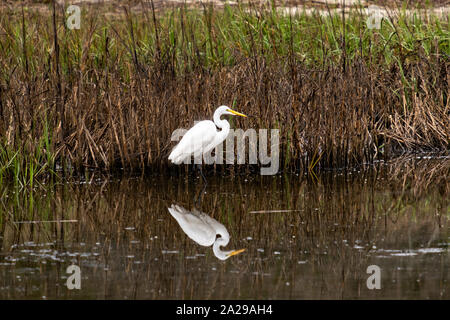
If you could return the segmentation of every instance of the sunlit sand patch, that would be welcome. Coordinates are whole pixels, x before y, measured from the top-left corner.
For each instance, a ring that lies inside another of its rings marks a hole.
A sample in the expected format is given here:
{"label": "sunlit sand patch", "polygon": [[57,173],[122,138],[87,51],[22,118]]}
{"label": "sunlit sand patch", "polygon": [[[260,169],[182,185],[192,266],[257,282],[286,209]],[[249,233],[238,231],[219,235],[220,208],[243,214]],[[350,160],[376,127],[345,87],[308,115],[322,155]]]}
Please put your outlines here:
{"label": "sunlit sand patch", "polygon": [[[346,16],[354,13],[361,13],[369,16],[374,13],[374,7],[364,7],[360,9],[355,7],[337,8],[332,8],[328,9],[307,7],[278,7],[277,11],[283,14],[290,15],[318,15],[322,16],[337,15],[341,15],[343,11]],[[401,15],[411,16],[419,14],[421,16],[447,16],[450,12],[450,7],[439,7],[423,9],[409,9],[403,10],[391,9],[379,6],[377,10],[378,14],[385,18],[397,18]]]}
{"label": "sunlit sand patch", "polygon": [[[253,9],[270,8],[273,2],[267,0],[255,1],[240,1],[242,2],[223,0],[154,0],[152,5],[150,1],[146,2],[136,2],[129,5],[124,2],[116,0],[81,0],[75,1],[61,0],[57,0],[57,5],[66,7],[70,5],[76,5],[97,8],[103,7],[104,11],[103,14],[109,17],[123,14],[123,8],[127,7],[134,13],[140,12],[154,8],[158,11],[177,7],[186,6],[191,9],[196,8],[204,8],[205,5],[213,4],[215,8],[220,9],[227,5],[231,6],[244,5],[250,5]],[[363,14],[370,15],[370,8],[376,5],[372,2],[360,0],[329,0],[305,1],[275,1],[277,11],[283,14],[290,15],[299,15],[303,14],[310,15],[317,14],[323,16],[331,14],[342,14],[342,9],[346,15],[356,10]],[[410,15],[419,14],[422,16],[444,16],[450,14],[450,6],[446,3],[442,3],[438,2],[432,7],[424,9],[411,9],[401,10],[402,14]],[[396,1],[387,2],[387,6],[379,5],[379,13],[386,17],[397,17],[400,7]],[[52,7],[47,3],[36,3],[26,4],[27,8],[39,11],[47,14]],[[17,3],[0,4],[0,9],[3,7],[15,7],[20,8]]]}

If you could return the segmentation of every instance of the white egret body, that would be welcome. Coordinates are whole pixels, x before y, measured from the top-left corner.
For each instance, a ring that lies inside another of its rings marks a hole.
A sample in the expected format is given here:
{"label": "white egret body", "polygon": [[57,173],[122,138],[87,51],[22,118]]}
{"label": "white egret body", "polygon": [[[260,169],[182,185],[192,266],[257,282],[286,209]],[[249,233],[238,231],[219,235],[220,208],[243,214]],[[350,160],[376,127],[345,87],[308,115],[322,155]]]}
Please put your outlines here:
{"label": "white egret body", "polygon": [[[213,118],[214,122],[209,120],[200,121],[187,131],[181,140],[172,151],[168,159],[175,164],[180,164],[193,155],[202,155],[210,151],[225,140],[229,133],[230,127],[228,121],[220,119],[222,115],[236,115],[245,117],[247,116],[231,109],[226,106],[221,106],[215,110]],[[216,128],[222,129],[219,132]]]}
{"label": "white egret body", "polygon": [[168,209],[170,213],[176,220],[187,236],[200,245],[205,246],[213,246],[214,255],[221,260],[225,260],[232,256],[245,251],[245,249],[238,250],[222,251],[219,247],[226,246],[229,242],[230,236],[224,225],[204,213],[194,209],[190,211],[178,205],[172,204],[172,206]]}

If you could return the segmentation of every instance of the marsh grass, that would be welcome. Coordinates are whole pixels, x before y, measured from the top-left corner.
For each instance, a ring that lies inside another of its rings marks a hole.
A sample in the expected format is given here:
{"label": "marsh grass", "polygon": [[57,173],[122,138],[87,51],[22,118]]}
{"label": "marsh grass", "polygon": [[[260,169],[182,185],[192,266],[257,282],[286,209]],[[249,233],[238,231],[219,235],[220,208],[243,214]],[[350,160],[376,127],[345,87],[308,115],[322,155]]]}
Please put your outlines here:
{"label": "marsh grass", "polygon": [[[0,20],[0,129],[2,140],[2,172],[15,175],[20,168],[23,183],[32,183],[32,175],[57,165],[72,173],[87,169],[110,170],[120,168],[133,171],[168,169],[167,157],[173,145],[169,140],[174,129],[191,126],[195,120],[209,118],[218,105],[235,103],[236,109],[252,116],[249,120],[236,120],[232,125],[242,128],[279,128],[281,133],[281,168],[308,171],[356,166],[405,152],[448,151],[449,143],[449,17],[408,15],[399,9],[398,18],[383,20],[381,31],[366,29],[365,17],[357,7],[348,16],[332,12],[328,15],[311,14],[285,15],[269,6],[243,5],[219,9],[207,4],[198,10],[180,6],[171,9],[155,11],[153,1],[143,2],[139,11],[123,5],[120,14],[109,15],[99,6],[83,7],[81,30],[69,30],[64,24],[64,7],[49,6],[48,12],[2,8]],[[238,172],[240,166],[226,169]]]}

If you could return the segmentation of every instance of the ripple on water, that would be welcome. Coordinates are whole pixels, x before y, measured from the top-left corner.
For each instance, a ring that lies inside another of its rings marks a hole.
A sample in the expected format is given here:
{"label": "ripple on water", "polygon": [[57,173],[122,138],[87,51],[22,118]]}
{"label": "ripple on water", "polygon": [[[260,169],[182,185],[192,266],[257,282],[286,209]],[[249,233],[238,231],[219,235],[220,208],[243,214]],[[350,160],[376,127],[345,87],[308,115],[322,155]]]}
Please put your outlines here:
{"label": "ripple on water", "polygon": [[162,250],[162,254],[177,254],[180,252],[177,250]]}
{"label": "ripple on water", "polygon": [[410,257],[417,256],[420,254],[439,254],[447,252],[447,249],[443,248],[420,248],[418,249],[405,250],[395,249],[382,249],[374,250],[374,252],[385,254],[386,255],[377,255],[377,257],[382,258],[386,258],[391,256],[394,257]]}

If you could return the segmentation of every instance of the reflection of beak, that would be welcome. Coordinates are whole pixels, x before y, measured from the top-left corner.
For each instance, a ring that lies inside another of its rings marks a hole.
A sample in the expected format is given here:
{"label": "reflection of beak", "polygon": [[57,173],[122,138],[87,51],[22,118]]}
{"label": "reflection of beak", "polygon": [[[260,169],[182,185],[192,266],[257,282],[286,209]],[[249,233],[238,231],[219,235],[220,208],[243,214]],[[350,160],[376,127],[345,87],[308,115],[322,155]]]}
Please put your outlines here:
{"label": "reflection of beak", "polygon": [[231,109],[227,109],[227,111],[232,113],[232,114],[244,117],[248,117],[247,116],[241,113],[235,111]]}
{"label": "reflection of beak", "polygon": [[229,257],[230,257],[241,253],[245,251],[247,249],[239,249],[241,250],[237,250],[233,251],[226,256]]}

